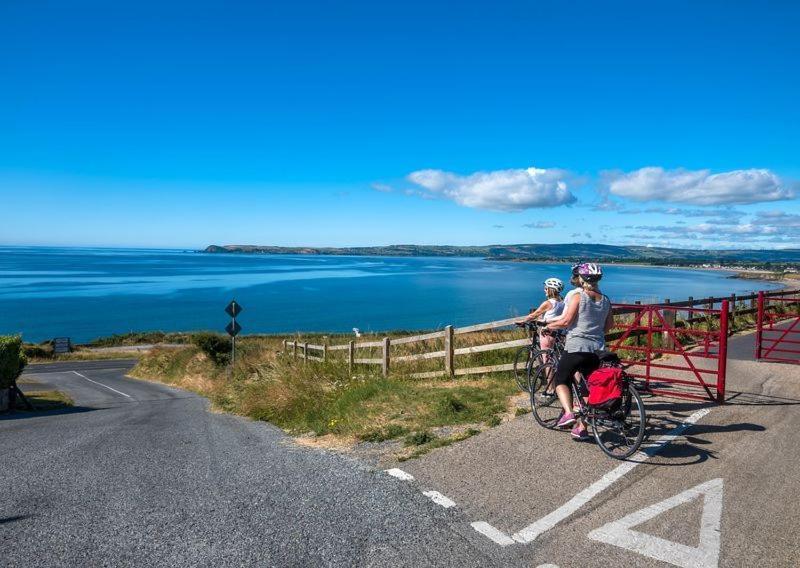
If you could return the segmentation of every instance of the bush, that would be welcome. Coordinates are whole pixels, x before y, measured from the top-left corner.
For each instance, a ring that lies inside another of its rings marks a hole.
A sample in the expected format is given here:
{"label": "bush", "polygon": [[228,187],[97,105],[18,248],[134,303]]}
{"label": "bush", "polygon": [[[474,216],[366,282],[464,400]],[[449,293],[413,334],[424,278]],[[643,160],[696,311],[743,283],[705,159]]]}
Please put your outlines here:
{"label": "bush", "polygon": [[17,378],[22,373],[27,361],[22,349],[22,341],[20,336],[0,336],[0,388],[8,388]]}
{"label": "bush", "polygon": [[193,341],[214,364],[218,366],[222,366],[229,363],[232,344],[229,337],[212,333],[199,333],[193,336]]}
{"label": "bush", "polygon": [[23,352],[27,359],[50,359],[54,358],[54,355],[52,343],[47,342],[39,344],[23,344]]}
{"label": "bush", "polygon": [[406,437],[405,441],[405,445],[408,446],[414,445],[418,446],[426,444],[435,440],[435,436],[427,430],[416,432]]}

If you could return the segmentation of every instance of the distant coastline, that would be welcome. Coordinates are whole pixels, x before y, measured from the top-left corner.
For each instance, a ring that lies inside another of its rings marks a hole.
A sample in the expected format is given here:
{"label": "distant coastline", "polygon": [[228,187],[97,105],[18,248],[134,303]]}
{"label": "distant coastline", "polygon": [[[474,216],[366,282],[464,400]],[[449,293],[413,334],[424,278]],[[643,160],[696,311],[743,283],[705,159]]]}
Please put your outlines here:
{"label": "distant coastline", "polygon": [[252,245],[210,245],[201,252],[217,254],[312,255],[354,256],[437,257],[464,257],[481,258],[492,261],[543,263],[567,263],[590,259],[601,263],[714,270],[725,270],[737,273],[737,277],[745,279],[780,280],[786,275],[798,274],[800,270],[800,249],[723,249],[711,250],[637,246],[623,246],[600,244],[568,243],[564,244],[518,244],[474,246],[436,245],[396,245],[361,247],[291,247]]}

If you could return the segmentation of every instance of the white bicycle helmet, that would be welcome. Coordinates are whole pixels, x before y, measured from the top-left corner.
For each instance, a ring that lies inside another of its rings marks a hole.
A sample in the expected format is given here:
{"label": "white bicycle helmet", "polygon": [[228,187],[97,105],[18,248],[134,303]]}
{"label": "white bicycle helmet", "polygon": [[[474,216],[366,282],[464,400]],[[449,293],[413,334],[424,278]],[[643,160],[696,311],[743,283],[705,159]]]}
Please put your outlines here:
{"label": "white bicycle helmet", "polygon": [[564,287],[564,283],[560,279],[556,278],[549,278],[544,281],[544,287],[547,289],[554,289],[559,293],[563,291]]}

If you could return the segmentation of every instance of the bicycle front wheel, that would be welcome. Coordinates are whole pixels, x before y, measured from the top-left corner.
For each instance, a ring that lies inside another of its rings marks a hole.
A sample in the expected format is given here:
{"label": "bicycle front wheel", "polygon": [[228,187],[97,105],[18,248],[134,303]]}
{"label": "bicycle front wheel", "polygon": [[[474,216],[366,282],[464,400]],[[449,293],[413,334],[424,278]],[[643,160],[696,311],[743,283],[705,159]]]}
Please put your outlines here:
{"label": "bicycle front wheel", "polygon": [[645,437],[646,423],[646,414],[642,400],[638,392],[632,384],[628,384],[619,405],[615,408],[607,410],[594,410],[591,421],[592,431],[596,442],[607,455],[615,459],[626,459],[638,451]]}
{"label": "bicycle front wheel", "polygon": [[516,382],[520,390],[529,392],[529,385],[528,381],[529,371],[532,359],[533,353],[530,347],[525,346],[518,349],[515,355],[513,367],[513,371]]}
{"label": "bicycle front wheel", "polygon": [[529,391],[532,411],[535,420],[542,426],[549,429],[555,428],[563,412],[558,398],[555,394],[553,381],[555,370],[553,363],[548,361],[535,367],[531,367]]}

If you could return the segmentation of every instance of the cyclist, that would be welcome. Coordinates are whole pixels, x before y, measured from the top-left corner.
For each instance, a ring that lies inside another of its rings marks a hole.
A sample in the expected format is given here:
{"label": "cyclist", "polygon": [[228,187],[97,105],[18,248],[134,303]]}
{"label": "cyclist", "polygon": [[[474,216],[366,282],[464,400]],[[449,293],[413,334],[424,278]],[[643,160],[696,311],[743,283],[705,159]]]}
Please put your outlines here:
{"label": "cyclist", "polygon": [[[559,278],[549,278],[544,281],[544,291],[546,298],[539,307],[519,323],[525,323],[536,321],[547,323],[559,318],[562,314],[564,306],[564,302],[561,293],[564,288],[564,284]],[[540,336],[540,344],[543,349],[547,349],[552,347],[553,338],[547,334]],[[547,346],[544,342],[548,342]]]}
{"label": "cyclist", "polygon": [[[564,307],[564,302],[561,296],[565,284],[558,278],[549,278],[544,281],[544,291],[546,298],[538,308],[517,324],[527,323],[533,321],[538,321],[546,324],[559,318],[562,314]],[[555,336],[551,333],[546,332],[543,327],[539,329],[539,346],[541,350],[545,350],[552,349],[555,343]],[[552,379],[551,377],[546,389],[545,396],[555,396],[552,385]],[[546,353],[543,357],[542,364],[548,360]]]}
{"label": "cyclist", "polygon": [[588,433],[584,423],[574,415],[570,383],[577,371],[586,376],[599,367],[600,361],[595,352],[605,348],[605,335],[613,324],[610,299],[600,291],[598,284],[602,277],[602,270],[599,265],[591,263],[582,263],[575,269],[581,289],[570,297],[561,317],[545,326],[549,330],[567,329],[567,335],[564,352],[558,364],[555,375],[556,392],[563,409],[563,413],[557,425],[560,429],[575,425],[571,433],[574,439],[583,440],[588,438]]}

